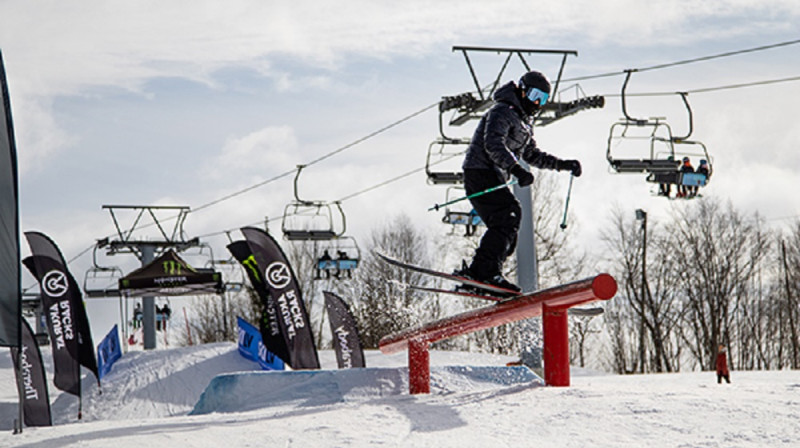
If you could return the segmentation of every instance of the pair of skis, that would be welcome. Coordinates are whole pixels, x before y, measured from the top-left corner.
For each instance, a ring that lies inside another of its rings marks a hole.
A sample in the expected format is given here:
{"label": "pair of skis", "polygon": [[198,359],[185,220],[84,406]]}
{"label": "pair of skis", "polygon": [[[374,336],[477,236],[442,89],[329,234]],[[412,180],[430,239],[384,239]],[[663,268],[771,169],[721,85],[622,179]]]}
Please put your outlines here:
{"label": "pair of skis", "polygon": [[[375,254],[384,261],[394,266],[449,280],[461,284],[455,289],[450,289],[411,285],[397,281],[394,282],[401,287],[437,293],[441,293],[482,299],[490,301],[499,302],[510,300],[530,293],[522,293],[453,274],[446,273],[400,261],[375,249]],[[597,316],[605,311],[600,307],[593,308],[573,308],[569,310],[569,314],[575,316]]]}

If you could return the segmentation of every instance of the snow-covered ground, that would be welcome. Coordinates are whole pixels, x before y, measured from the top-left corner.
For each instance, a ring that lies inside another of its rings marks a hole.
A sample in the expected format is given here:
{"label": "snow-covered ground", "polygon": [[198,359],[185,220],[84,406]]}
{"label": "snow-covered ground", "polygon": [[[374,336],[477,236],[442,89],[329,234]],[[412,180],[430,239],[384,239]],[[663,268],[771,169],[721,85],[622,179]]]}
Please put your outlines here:
{"label": "snow-covered ground", "polygon": [[[431,352],[432,394],[409,396],[405,384],[377,388],[363,387],[342,388],[333,394],[290,396],[253,406],[253,397],[233,397],[233,408],[241,399],[241,411],[188,415],[212,378],[219,374],[256,370],[255,364],[241,357],[232,342],[125,354],[104,379],[100,395],[93,378],[84,378],[83,421],[77,422],[78,399],[50,387],[55,427],[26,429],[16,436],[10,432],[18,407],[9,350],[2,350],[0,360],[0,447],[105,447],[122,448],[191,447],[460,447],[679,447],[751,447],[800,446],[800,371],[732,372],[732,384],[717,385],[714,372],[626,376],[606,375],[573,369],[571,388],[540,387],[533,384],[504,385],[475,382],[457,374],[432,374],[437,365],[502,366],[512,358],[469,353]],[[367,352],[367,365],[393,372],[406,365],[406,353],[387,356],[377,352]],[[335,355],[329,351],[320,352],[323,369],[336,369]],[[347,381],[357,381],[359,374],[350,371]],[[49,351],[43,350],[46,364],[50,362]],[[364,382],[375,379],[364,371]],[[48,364],[48,376],[52,381],[52,367]]]}

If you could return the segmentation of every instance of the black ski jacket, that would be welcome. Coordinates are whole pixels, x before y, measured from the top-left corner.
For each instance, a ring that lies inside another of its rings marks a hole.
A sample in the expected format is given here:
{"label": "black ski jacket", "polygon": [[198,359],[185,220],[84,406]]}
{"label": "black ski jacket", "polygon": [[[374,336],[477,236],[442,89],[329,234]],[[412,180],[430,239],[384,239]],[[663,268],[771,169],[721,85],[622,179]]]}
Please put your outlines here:
{"label": "black ski jacket", "polygon": [[472,138],[462,165],[462,169],[495,169],[505,178],[509,178],[508,170],[521,158],[533,166],[544,169],[557,169],[559,158],[539,150],[533,137],[533,129],[521,106],[515,83],[509,82],[496,90],[493,96],[495,103],[487,113],[482,117]]}

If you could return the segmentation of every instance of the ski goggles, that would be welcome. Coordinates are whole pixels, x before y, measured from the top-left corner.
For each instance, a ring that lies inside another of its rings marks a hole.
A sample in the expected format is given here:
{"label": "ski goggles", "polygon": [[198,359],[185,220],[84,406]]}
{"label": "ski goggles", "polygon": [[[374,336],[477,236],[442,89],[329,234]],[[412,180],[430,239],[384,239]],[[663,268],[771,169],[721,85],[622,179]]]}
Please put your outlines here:
{"label": "ski goggles", "polygon": [[546,104],[549,97],[549,94],[539,89],[534,87],[534,88],[529,89],[526,96],[532,102],[539,101],[539,105],[540,107]]}

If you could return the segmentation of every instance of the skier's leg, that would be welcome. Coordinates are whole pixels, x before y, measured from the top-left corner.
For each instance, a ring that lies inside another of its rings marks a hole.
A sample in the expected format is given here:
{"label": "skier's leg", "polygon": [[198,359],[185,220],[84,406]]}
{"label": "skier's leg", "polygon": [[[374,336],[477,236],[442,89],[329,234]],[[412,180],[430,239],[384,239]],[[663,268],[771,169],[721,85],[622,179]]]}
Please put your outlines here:
{"label": "skier's leg", "polygon": [[[471,199],[472,205],[487,227],[478,247],[469,270],[477,279],[485,280],[500,274],[503,263],[508,256],[513,253],[521,218],[521,209],[519,203],[509,189],[500,189],[491,193]],[[504,183],[504,179],[494,170],[465,170],[465,186],[468,195]]]}

